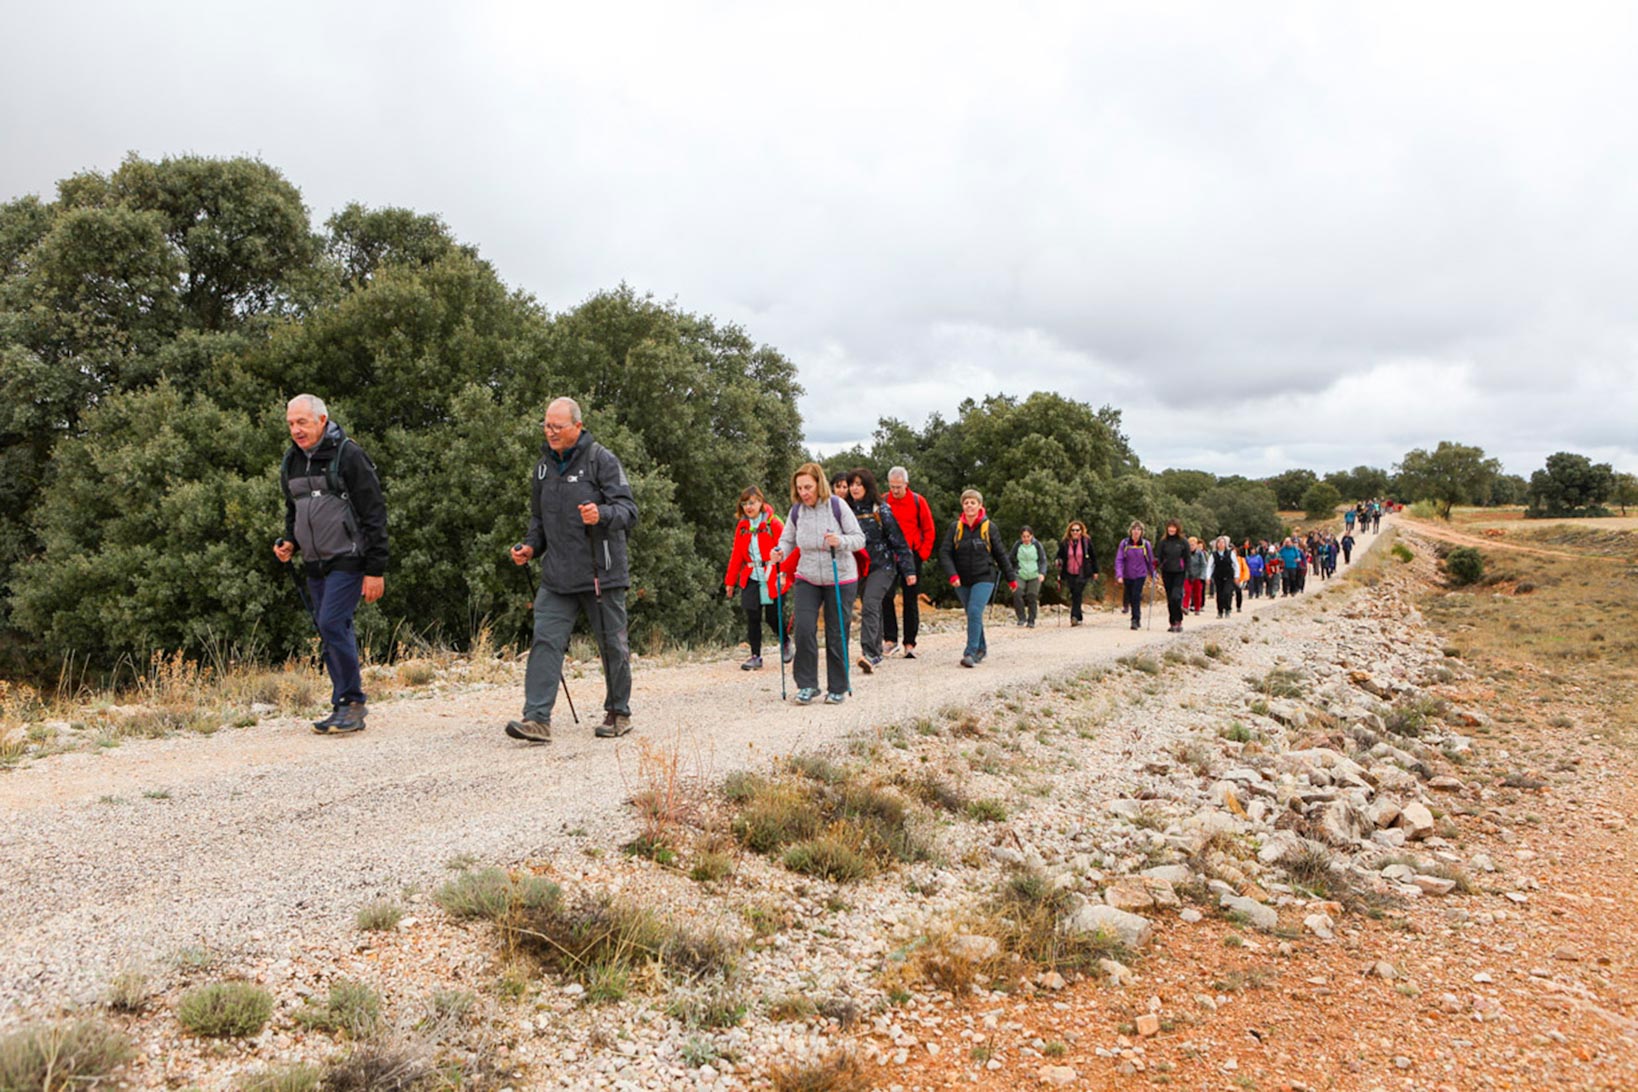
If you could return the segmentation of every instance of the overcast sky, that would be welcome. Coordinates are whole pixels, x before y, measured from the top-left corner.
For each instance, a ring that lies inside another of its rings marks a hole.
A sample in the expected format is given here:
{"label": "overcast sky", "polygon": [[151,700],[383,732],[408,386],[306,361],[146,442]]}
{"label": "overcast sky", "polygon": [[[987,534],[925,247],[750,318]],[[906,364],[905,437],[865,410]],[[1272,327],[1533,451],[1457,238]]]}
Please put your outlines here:
{"label": "overcast sky", "polygon": [[0,199],[41,192],[76,170],[115,168],[125,154],[256,155],[285,172],[320,220],[348,200],[436,212],[516,285],[556,311],[621,282],[742,326],[798,363],[808,441],[827,451],[867,437],[883,414],[918,423],[968,397],[1046,389],[1118,409],[1144,462],[1258,476],[1293,467],[1391,466],[1407,449],[1449,439],[1478,444],[1524,475],[1564,448],[1638,471],[1638,40],[1634,5],[1566,3],[1158,4],[697,4],[78,2],[0,0]]}

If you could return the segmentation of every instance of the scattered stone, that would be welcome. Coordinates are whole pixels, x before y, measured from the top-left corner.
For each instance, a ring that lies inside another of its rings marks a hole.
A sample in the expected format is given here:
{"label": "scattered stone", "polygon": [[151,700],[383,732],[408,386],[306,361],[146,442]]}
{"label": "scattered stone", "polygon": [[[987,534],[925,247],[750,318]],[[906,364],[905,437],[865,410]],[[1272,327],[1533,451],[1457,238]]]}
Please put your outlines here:
{"label": "scattered stone", "polygon": [[1434,821],[1430,810],[1424,805],[1418,802],[1413,802],[1404,806],[1396,822],[1397,827],[1405,830],[1410,840],[1415,841],[1425,839],[1434,832]]}
{"label": "scattered stone", "polygon": [[1074,1068],[1066,1066],[1048,1065],[1042,1067],[1039,1071],[1039,1079],[1046,1085],[1057,1087],[1064,1087],[1075,1084],[1079,1079],[1079,1074]]}
{"label": "scattered stone", "polygon": [[1136,1028],[1139,1035],[1146,1038],[1157,1034],[1160,1029],[1160,1020],[1158,1016],[1152,1013],[1140,1014],[1136,1019]]}
{"label": "scattered stone", "polygon": [[1137,977],[1133,971],[1120,962],[1111,959],[1103,958],[1098,960],[1097,966],[1108,978],[1111,985],[1119,987],[1135,981]]}
{"label": "scattered stone", "polygon": [[1456,887],[1455,881],[1439,877],[1422,874],[1418,874],[1412,877],[1412,882],[1425,894],[1439,896],[1450,894]]}
{"label": "scattered stone", "polygon": [[1323,940],[1334,940],[1333,921],[1328,914],[1317,913],[1309,915],[1304,918],[1304,926],[1313,934]]}
{"label": "scattered stone", "polygon": [[1064,933],[1077,934],[1101,931],[1114,937],[1129,949],[1137,950],[1145,946],[1153,935],[1153,924],[1145,917],[1110,906],[1087,903],[1083,900],[1081,905],[1066,914],[1059,927]]}
{"label": "scattered stone", "polygon": [[1189,884],[1194,880],[1194,872],[1186,865],[1174,864],[1153,867],[1143,870],[1139,875],[1146,879],[1159,880],[1175,886]]}
{"label": "scattered stone", "polygon": [[1138,878],[1121,878],[1112,883],[1104,890],[1104,900],[1107,905],[1123,911],[1134,912],[1150,909],[1154,906],[1155,900],[1142,880]]}
{"label": "scattered stone", "polygon": [[1391,980],[1398,978],[1400,974],[1392,963],[1385,961],[1377,961],[1366,968],[1366,975]]}
{"label": "scattered stone", "polygon": [[1414,868],[1408,865],[1395,863],[1384,867],[1379,874],[1385,879],[1396,882],[1411,882],[1416,873]]}
{"label": "scattered stone", "polygon": [[949,939],[944,947],[951,958],[975,964],[982,964],[998,958],[1001,952],[1001,944],[994,938],[982,935],[960,934]]}
{"label": "scattered stone", "polygon": [[1365,810],[1366,816],[1376,828],[1381,829],[1391,827],[1400,815],[1400,806],[1392,799],[1385,796],[1378,796]]}
{"label": "scattered stone", "polygon": [[1252,899],[1241,896],[1224,894],[1220,900],[1220,905],[1229,911],[1241,914],[1255,927],[1264,930],[1271,930],[1278,925],[1278,915],[1274,909]]}
{"label": "scattered stone", "polygon": [[1065,988],[1066,982],[1062,975],[1054,971],[1048,971],[1038,976],[1035,983],[1042,988],[1053,991],[1059,991]]}
{"label": "scattered stone", "polygon": [[1360,809],[1347,800],[1336,799],[1323,806],[1315,818],[1316,829],[1322,840],[1331,846],[1348,847],[1374,826]]}
{"label": "scattered stone", "polygon": [[1192,907],[1185,907],[1180,911],[1179,916],[1180,920],[1188,924],[1194,924],[1199,922],[1203,919],[1203,915],[1199,910]]}
{"label": "scattered stone", "polygon": [[1554,949],[1552,953],[1552,958],[1556,960],[1575,962],[1579,961],[1583,958],[1579,950],[1569,945],[1563,945]]}
{"label": "scattered stone", "polygon": [[1428,783],[1428,787],[1434,791],[1451,792],[1459,793],[1465,791],[1466,785],[1458,778],[1448,775],[1442,775],[1432,778]]}
{"label": "scattered stone", "polygon": [[1470,860],[1471,867],[1478,871],[1482,871],[1486,873],[1493,873],[1498,870],[1492,859],[1488,854],[1480,853],[1474,855]]}

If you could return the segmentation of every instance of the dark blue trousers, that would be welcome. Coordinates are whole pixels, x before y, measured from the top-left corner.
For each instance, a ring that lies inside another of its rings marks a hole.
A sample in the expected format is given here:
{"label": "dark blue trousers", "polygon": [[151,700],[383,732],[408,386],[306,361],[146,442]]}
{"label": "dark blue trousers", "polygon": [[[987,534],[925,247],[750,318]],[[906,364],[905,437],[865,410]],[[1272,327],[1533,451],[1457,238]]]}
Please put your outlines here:
{"label": "dark blue trousers", "polygon": [[323,577],[307,576],[307,585],[319,634],[324,644],[325,667],[332,681],[332,705],[364,703],[358,651],[353,622],[354,613],[360,600],[364,573],[334,571]]}

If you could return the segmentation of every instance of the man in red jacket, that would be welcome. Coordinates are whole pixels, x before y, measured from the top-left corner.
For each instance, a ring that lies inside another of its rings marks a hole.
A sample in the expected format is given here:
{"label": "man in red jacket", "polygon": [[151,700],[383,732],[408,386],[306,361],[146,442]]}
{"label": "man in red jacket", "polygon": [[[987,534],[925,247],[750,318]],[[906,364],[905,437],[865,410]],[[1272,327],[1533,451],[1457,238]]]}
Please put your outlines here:
{"label": "man in red jacket", "polygon": [[[888,473],[888,495],[885,499],[918,562],[925,562],[937,544],[937,531],[925,498],[909,489],[907,469],[896,465]],[[918,588],[906,585],[901,575],[888,589],[883,601],[883,655],[891,655],[898,650],[899,627],[893,600],[896,590],[903,588],[904,639],[903,651],[905,658],[914,658],[919,625]]]}

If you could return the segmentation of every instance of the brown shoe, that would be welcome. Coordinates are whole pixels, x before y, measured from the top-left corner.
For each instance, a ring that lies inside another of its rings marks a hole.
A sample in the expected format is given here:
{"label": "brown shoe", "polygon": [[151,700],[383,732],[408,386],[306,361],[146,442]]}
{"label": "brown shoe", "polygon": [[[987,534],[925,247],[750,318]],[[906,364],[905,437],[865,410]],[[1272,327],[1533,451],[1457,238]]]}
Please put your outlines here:
{"label": "brown shoe", "polygon": [[505,733],[512,738],[531,743],[551,743],[550,724],[526,719],[509,721],[505,727]]}
{"label": "brown shoe", "polygon": [[608,711],[605,715],[603,722],[595,728],[594,733],[597,738],[616,738],[626,734],[632,729],[630,716]]}

